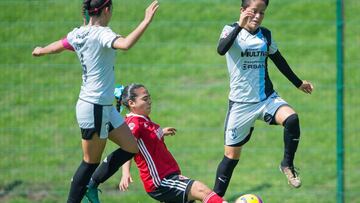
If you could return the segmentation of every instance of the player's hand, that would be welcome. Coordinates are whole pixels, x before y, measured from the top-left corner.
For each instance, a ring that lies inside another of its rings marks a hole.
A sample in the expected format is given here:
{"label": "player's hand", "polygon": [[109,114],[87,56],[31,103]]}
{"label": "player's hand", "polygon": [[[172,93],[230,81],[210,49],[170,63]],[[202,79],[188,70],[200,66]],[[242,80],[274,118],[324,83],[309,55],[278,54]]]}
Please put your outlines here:
{"label": "player's hand", "polygon": [[155,14],[159,6],[159,4],[157,0],[156,0],[152,2],[148,7],[145,12],[145,16],[144,21],[148,22],[149,24],[152,21],[153,17]]}
{"label": "player's hand", "polygon": [[313,90],[313,85],[309,82],[305,80],[304,80],[302,84],[299,88],[300,90],[308,94],[311,94]]}
{"label": "player's hand", "polygon": [[40,51],[42,51],[42,47],[37,47],[33,50],[32,55],[36,57],[41,56],[44,54]]}
{"label": "player's hand", "polygon": [[163,129],[163,135],[166,136],[170,136],[168,135],[172,136],[176,134],[176,129],[172,127],[167,127]]}
{"label": "player's hand", "polygon": [[119,190],[124,192],[128,190],[130,183],[134,182],[133,181],[132,178],[130,174],[126,175],[127,174],[123,174],[121,180],[119,184]]}
{"label": "player's hand", "polygon": [[249,9],[245,9],[244,11],[243,9],[240,15],[238,23],[241,28],[242,26],[242,28],[248,23],[249,19],[254,18],[255,15],[253,11]]}

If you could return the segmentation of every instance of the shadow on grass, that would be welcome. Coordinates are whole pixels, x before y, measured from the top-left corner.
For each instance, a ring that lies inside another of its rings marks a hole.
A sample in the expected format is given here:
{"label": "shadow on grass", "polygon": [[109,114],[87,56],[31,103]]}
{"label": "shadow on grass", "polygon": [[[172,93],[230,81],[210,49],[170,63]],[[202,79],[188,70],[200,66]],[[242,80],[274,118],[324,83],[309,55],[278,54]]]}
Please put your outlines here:
{"label": "shadow on grass", "polygon": [[226,199],[228,200],[226,201],[233,202],[239,197],[242,195],[247,194],[249,193],[254,194],[258,193],[264,190],[272,187],[271,184],[267,183],[265,183],[249,189],[238,193],[233,195]]}
{"label": "shadow on grass", "polygon": [[24,182],[20,180],[16,180],[2,187],[0,187],[0,198],[2,198],[6,196],[9,192],[13,191],[16,187],[20,186],[20,185]]}

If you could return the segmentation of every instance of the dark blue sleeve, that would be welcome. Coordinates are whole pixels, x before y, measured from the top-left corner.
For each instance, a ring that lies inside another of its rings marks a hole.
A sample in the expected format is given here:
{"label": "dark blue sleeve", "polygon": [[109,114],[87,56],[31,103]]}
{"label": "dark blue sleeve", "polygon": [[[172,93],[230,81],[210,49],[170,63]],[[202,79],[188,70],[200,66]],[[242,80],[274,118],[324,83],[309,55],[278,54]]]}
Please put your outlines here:
{"label": "dark blue sleeve", "polygon": [[242,28],[237,24],[239,23],[236,23],[232,26],[236,26],[235,27],[231,33],[227,36],[225,38],[221,38],[219,41],[218,47],[217,48],[217,52],[221,55],[225,55],[226,53],[230,48],[234,42],[237,36],[241,30]]}
{"label": "dark blue sleeve", "polygon": [[287,79],[293,83],[293,85],[297,87],[298,89],[302,84],[302,80],[299,79],[296,75],[291,69],[284,57],[283,57],[279,51],[278,51],[273,54],[269,55],[270,59],[273,61],[276,66],[280,71]]}

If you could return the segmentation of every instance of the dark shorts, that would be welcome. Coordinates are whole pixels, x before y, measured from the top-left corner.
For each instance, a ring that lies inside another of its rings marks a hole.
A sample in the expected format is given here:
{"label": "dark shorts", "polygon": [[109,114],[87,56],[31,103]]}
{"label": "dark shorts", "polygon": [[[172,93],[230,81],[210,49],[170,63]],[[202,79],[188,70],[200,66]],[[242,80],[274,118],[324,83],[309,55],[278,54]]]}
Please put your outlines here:
{"label": "dark shorts", "polygon": [[162,179],[161,184],[161,185],[152,192],[148,192],[149,195],[153,198],[161,202],[168,203],[191,203],[195,201],[188,201],[188,194],[194,181],[184,176],[176,174],[172,174]]}

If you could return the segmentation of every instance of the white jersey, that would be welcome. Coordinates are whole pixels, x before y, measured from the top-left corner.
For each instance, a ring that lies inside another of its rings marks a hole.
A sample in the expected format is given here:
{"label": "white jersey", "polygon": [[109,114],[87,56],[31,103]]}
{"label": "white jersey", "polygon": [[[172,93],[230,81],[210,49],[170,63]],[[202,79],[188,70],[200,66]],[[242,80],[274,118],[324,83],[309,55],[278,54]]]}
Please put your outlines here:
{"label": "white jersey", "polygon": [[82,84],[79,97],[82,100],[92,103],[102,105],[112,105],[114,98],[113,94],[115,85],[114,72],[115,56],[116,50],[112,48],[113,42],[119,37],[109,27],[95,26],[81,26],[83,27],[76,28],[67,35],[67,41],[75,50],[78,56],[83,69],[82,80]]}
{"label": "white jersey", "polygon": [[[273,54],[277,51],[277,47],[273,39],[268,51],[267,46],[267,41],[260,28],[254,35],[250,33],[245,29],[241,29],[234,42],[226,54],[226,58],[230,81],[230,88],[229,99],[235,102],[256,103],[264,100],[274,92],[273,87],[268,75],[266,57],[267,59],[268,54]],[[230,32],[235,28],[231,25],[226,25],[223,29],[220,39],[228,36]]]}

